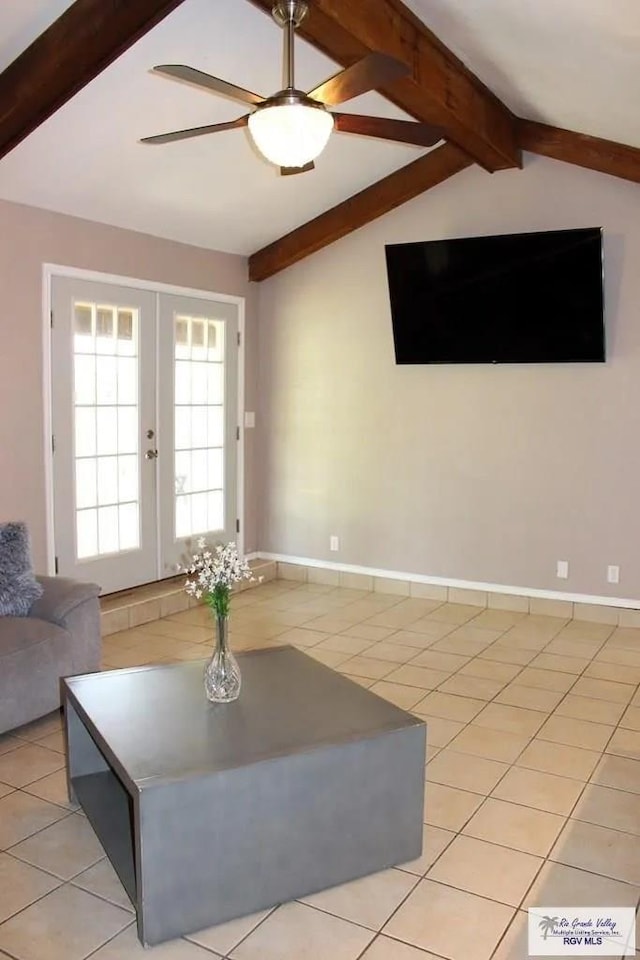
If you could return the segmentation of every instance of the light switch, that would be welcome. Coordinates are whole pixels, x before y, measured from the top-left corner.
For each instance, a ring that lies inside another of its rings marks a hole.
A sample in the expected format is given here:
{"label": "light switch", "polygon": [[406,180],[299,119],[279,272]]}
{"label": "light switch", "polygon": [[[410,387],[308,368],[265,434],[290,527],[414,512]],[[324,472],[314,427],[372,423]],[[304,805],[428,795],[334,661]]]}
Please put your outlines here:
{"label": "light switch", "polygon": [[244,426],[249,429],[255,427],[255,412],[245,411],[244,416]]}

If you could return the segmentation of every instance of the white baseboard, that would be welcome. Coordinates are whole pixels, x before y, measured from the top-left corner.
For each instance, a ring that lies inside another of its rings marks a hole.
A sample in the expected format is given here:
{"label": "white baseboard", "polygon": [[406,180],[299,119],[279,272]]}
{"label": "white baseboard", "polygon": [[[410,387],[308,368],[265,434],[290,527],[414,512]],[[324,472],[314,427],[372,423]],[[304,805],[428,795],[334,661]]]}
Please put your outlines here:
{"label": "white baseboard", "polygon": [[477,581],[441,577],[362,566],[261,551],[257,551],[252,557],[300,566],[361,575],[390,580],[396,580],[452,588],[512,596],[560,601],[589,605],[640,610],[640,599],[602,596]]}

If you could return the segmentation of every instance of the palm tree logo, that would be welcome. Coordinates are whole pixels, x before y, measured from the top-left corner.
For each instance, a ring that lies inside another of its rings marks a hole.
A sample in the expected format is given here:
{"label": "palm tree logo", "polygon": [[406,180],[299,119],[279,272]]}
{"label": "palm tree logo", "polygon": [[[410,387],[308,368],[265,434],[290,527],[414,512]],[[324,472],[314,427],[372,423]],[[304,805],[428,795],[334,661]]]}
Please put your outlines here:
{"label": "palm tree logo", "polygon": [[557,916],[555,917],[544,916],[539,922],[539,926],[543,932],[543,940],[547,941],[546,940],[549,933],[555,933],[555,926],[559,919]]}

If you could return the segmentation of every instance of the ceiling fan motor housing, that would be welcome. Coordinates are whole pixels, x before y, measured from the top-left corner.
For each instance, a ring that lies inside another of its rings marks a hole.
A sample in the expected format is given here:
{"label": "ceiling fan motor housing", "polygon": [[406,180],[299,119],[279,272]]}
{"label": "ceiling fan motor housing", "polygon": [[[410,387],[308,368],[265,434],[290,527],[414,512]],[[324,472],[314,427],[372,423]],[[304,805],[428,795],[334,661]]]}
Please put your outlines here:
{"label": "ceiling fan motor housing", "polygon": [[277,0],[272,9],[272,16],[276,23],[281,27],[285,27],[291,23],[296,28],[302,23],[308,12],[308,6],[305,0]]}

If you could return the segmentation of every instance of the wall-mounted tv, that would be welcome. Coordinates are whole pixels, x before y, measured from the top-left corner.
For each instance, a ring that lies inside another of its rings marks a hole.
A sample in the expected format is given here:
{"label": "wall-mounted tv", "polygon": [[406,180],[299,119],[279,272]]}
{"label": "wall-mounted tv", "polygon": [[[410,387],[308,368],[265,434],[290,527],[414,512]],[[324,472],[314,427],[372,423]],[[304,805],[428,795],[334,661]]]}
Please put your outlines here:
{"label": "wall-mounted tv", "polygon": [[602,228],[587,228],[554,231],[393,244],[385,247],[396,364],[479,363],[604,362],[605,356],[603,293]]}

